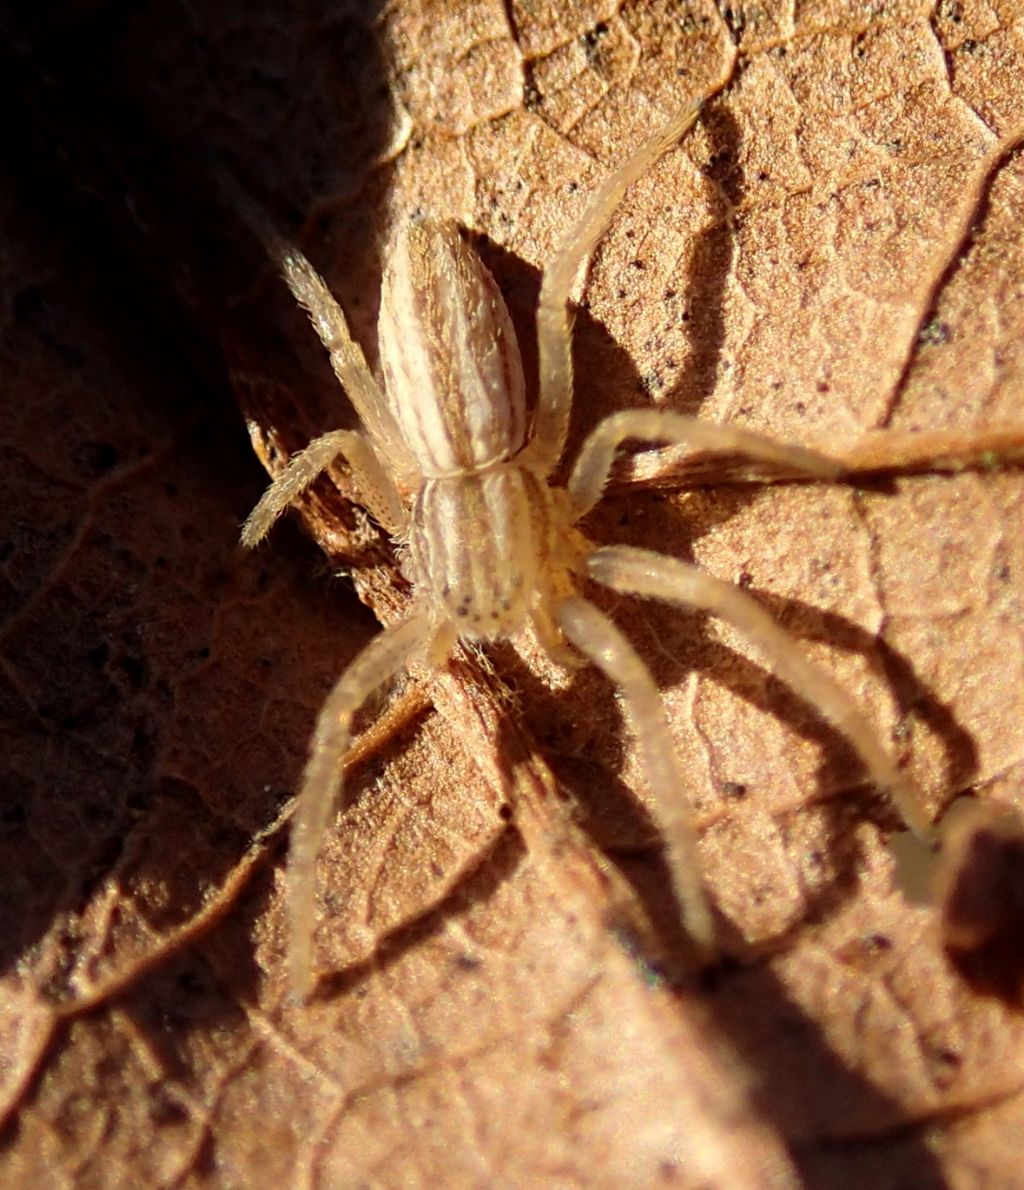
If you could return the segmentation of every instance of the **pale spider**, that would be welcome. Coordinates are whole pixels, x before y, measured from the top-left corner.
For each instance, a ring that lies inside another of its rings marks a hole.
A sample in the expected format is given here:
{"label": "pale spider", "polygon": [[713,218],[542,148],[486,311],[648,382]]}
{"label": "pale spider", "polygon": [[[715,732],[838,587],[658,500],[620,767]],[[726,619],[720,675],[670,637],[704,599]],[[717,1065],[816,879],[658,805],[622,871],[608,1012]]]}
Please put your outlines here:
{"label": "pale spider", "polygon": [[844,473],[843,463],[815,451],[777,443],[759,434],[666,411],[632,409],[609,416],[586,439],[564,488],[548,483],[566,443],[572,393],[570,289],[631,182],[693,126],[701,106],[694,103],[639,148],[596,192],[543,275],[537,316],[539,392],[531,429],[519,352],[507,308],[493,278],[453,225],[424,219],[400,225],[386,255],[378,339],[385,387],[379,387],[328,288],[302,253],[271,238],[271,248],[295,300],[305,307],[364,429],[327,432],[291,459],[246,520],[241,541],[250,548],[263,539],[276,519],[340,455],[348,462],[368,510],[396,541],[415,594],[411,614],[376,637],[342,674],[319,714],[293,823],[286,883],[290,930],[288,961],[292,991],[306,995],[311,983],[316,860],[338,787],[354,714],[371,694],[418,657],[442,668],[460,638],[486,641],[513,636],[530,624],[550,657],[564,663],[570,645],[599,667],[619,689],[645,765],[649,810],[665,841],[667,864],[687,929],[697,944],[710,952],[715,933],[700,874],[693,831],[681,792],[686,788],[656,685],[634,648],[605,614],[577,592],[582,576],[620,592],[705,610],[731,623],[756,646],[774,673],[847,737],[875,785],[889,794],[904,822],[922,837],[930,834],[930,821],[864,715],[830,675],[806,659],[757,602],[738,588],[678,559],[624,546],[596,548],[575,526],[602,497],[618,450],[628,439],[740,455],[800,476],[832,481]]}

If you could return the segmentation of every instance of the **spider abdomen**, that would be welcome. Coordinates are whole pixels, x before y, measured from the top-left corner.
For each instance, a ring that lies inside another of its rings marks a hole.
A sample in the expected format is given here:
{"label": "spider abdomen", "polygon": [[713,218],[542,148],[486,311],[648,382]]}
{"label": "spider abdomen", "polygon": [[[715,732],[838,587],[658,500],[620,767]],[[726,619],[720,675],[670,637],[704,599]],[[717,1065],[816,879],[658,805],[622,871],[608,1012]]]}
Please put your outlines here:
{"label": "spider abdomen", "polygon": [[513,634],[527,618],[537,588],[538,566],[543,564],[549,537],[549,502],[546,488],[528,472],[512,463],[450,479],[429,480],[422,487],[414,507],[410,537],[410,554],[417,582],[431,594],[461,636],[493,639]]}
{"label": "spider abdomen", "polygon": [[424,478],[450,477],[507,461],[523,446],[526,430],[525,385],[518,346],[506,305],[489,270],[462,239],[454,223],[422,219],[402,225],[392,243],[383,282],[379,331],[381,364],[400,430]]}

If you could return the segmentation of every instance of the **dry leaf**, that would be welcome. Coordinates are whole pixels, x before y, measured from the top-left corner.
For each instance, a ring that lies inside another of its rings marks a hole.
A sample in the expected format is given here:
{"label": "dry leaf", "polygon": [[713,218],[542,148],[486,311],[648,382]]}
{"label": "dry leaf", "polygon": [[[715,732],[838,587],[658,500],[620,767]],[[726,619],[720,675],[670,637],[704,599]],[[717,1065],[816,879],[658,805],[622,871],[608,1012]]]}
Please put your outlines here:
{"label": "dry leaf", "polygon": [[[945,960],[934,911],[902,898],[884,842],[894,818],[865,791],[843,742],[768,677],[729,632],[695,617],[614,601],[661,683],[689,772],[710,887],[730,958],[702,981],[689,972],[656,843],[634,791],[640,773],[613,696],[593,672],[561,676],[503,646],[433,682],[415,674],[385,711],[351,778],[354,803],[332,833],[322,861],[321,994],[301,1010],[283,996],[280,827],[323,693],[376,625],[406,599],[389,551],[339,475],[304,511],[321,552],[286,527],[254,558],[236,552],[237,526],[262,487],[230,396],[241,398],[259,452],[289,451],[347,416],[308,327],[261,265],[217,179],[226,167],[311,251],[372,351],[381,240],[388,218],[424,206],[473,230],[509,299],[528,357],[539,272],[591,189],[642,135],[693,93],[715,93],[695,134],[633,188],[580,293],[574,443],[611,409],[650,402],[848,449],[876,428],[973,431],[1020,421],[1024,373],[1024,244],[1021,239],[1024,25],[1007,3],[607,4],[292,4],[291,8],[65,5],[45,23],[7,18],[13,175],[4,182],[3,620],[5,959],[0,1005],[5,1185],[511,1185],[856,1186],[1012,1184],[1018,1173],[1020,1017],[962,983]],[[750,588],[867,709],[938,811],[964,789],[1020,807],[1024,681],[1020,472],[901,479],[887,488],[733,487],[679,494],[622,490],[590,520],[593,536],[681,553]]]}

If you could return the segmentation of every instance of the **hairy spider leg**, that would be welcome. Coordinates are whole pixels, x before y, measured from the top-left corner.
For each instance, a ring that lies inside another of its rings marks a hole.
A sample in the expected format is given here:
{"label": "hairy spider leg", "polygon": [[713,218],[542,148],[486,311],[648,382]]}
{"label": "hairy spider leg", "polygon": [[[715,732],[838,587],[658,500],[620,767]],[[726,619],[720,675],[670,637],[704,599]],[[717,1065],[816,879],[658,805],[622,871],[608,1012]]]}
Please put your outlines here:
{"label": "hairy spider leg", "polygon": [[327,433],[312,441],[301,451],[292,456],[249,515],[242,528],[241,541],[246,548],[253,548],[267,535],[275,522],[340,455],[346,457],[367,508],[379,523],[392,535],[400,533],[408,518],[394,482],[384,470],[376,454],[365,436],[356,431],[339,430]]}
{"label": "hairy spider leg", "polygon": [[769,437],[737,426],[723,425],[666,410],[630,409],[609,416],[594,429],[582,446],[568,483],[568,489],[578,516],[583,516],[599,501],[610,476],[616,453],[627,440],[636,439],[656,444],[689,446],[705,451],[742,456],[773,464],[793,474],[821,480],[836,480],[845,474],[844,464],[824,454],[798,446],[779,443]]}
{"label": "hairy spider leg", "polygon": [[692,564],[650,551],[623,546],[599,548],[587,561],[587,572],[594,580],[618,592],[649,598],[687,608],[707,611],[733,626],[758,650],[770,671],[784,681],[799,697],[835,727],[854,748],[874,784],[891,798],[904,822],[924,841],[932,840],[931,821],[920,799],[878,740],[877,733],[850,695],[824,670],[796,650],[790,637],[749,594]]}
{"label": "hairy spider leg", "polygon": [[692,825],[684,775],[666,718],[664,705],[650,672],[627,638],[605,614],[583,598],[567,598],[556,607],[555,618],[568,639],[621,690],[629,724],[641,752],[649,795],[647,805],[666,844],[666,858],[685,927],[706,958],[714,949],[714,926],[703,887],[695,833]]}
{"label": "hairy spider leg", "polygon": [[570,293],[582,263],[590,256],[621,202],[626,190],[669,148],[694,126],[704,100],[697,100],[680,111],[672,120],[647,140],[628,160],[601,184],[544,273],[539,298],[537,323],[539,394],[532,440],[520,455],[522,463],[544,476],[549,475],[561,459],[567,438],[573,395],[571,342],[572,326]]}
{"label": "hairy spider leg", "polygon": [[289,923],[288,968],[292,994],[305,998],[312,983],[312,944],[315,922],[316,864],[326,826],[335,807],[342,760],[349,748],[352,717],[372,694],[402,671],[416,656],[429,649],[433,657],[447,656],[454,642],[454,632],[447,628],[438,632],[427,613],[418,613],[389,627],[373,638],[348,666],[325,701],[318,716],[291,830],[289,858],[286,874],[286,895]]}

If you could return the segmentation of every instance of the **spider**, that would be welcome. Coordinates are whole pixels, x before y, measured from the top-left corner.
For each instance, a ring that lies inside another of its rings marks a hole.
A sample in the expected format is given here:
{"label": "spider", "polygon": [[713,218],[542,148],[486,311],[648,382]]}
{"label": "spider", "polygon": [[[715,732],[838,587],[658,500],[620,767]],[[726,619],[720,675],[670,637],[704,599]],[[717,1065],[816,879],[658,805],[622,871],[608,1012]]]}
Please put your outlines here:
{"label": "spider", "polygon": [[739,588],[679,559],[627,546],[595,547],[576,526],[603,496],[618,450],[630,441],[739,456],[798,477],[836,481],[849,471],[838,459],[742,429],[661,410],[631,409],[608,416],[586,439],[563,487],[550,483],[565,448],[572,397],[570,289],[629,187],[656,159],[690,130],[701,111],[699,101],[684,109],[600,185],[543,274],[537,314],[539,386],[531,423],[521,361],[508,310],[489,271],[451,223],[422,218],[398,226],[386,254],[378,328],[383,387],[375,380],[336,300],[302,252],[271,235],[267,243],[295,300],[305,308],[363,427],[326,433],[291,458],[243,525],[242,543],[252,548],[266,536],[275,520],[341,455],[346,459],[368,511],[395,541],[414,593],[410,614],[375,637],[341,675],[319,713],[295,810],[286,879],[289,926],[288,971],[291,990],[302,998],[311,990],[317,854],[339,789],[354,714],[373,693],[416,659],[443,668],[460,639],[485,642],[514,636],[529,626],[554,662],[590,660],[617,686],[644,765],[649,811],[664,840],[667,866],[686,929],[700,949],[712,953],[715,927],[702,884],[693,831],[681,792],[686,786],[657,688],[643,661],[617,626],[580,592],[581,581],[719,616],[744,635],[778,677],[847,738],[874,784],[888,795],[905,824],[924,839],[932,834],[928,815],[856,703],[830,675],[808,660],[756,601]]}

